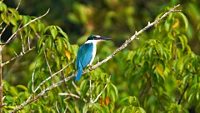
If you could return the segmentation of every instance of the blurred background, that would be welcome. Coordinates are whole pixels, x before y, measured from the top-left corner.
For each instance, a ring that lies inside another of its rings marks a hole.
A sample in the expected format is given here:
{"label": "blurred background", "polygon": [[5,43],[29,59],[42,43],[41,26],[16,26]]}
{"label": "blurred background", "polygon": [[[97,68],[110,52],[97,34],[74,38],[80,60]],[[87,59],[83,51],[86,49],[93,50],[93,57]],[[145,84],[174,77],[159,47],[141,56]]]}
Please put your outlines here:
{"label": "blurred background", "polygon": [[[189,41],[191,48],[195,53],[200,54],[200,8],[200,0],[139,0],[103,0],[99,1],[87,0],[56,0],[58,1],[52,0],[21,0],[21,4],[19,8],[19,13],[26,15],[38,16],[44,14],[49,8],[50,10],[49,14],[42,19],[49,25],[57,25],[61,27],[68,35],[71,43],[76,43],[80,44],[84,42],[89,34],[96,34],[108,36],[112,37],[116,46],[120,45],[124,40],[132,35],[135,31],[140,29],[146,25],[148,21],[153,21],[159,13],[160,13],[168,6],[172,6],[176,4],[181,4],[183,12],[187,17],[189,21],[190,25],[190,31],[188,31]],[[20,0],[8,1],[10,0],[5,0],[5,3],[9,6],[16,7],[19,1]]]}

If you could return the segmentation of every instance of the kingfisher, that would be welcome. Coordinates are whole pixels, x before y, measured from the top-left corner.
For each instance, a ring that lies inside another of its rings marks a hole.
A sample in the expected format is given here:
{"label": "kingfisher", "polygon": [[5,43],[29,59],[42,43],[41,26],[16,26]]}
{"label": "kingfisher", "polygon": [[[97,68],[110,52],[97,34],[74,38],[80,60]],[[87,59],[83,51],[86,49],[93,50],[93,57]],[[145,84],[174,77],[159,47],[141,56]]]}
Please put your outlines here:
{"label": "kingfisher", "polygon": [[110,38],[97,35],[90,35],[87,39],[87,41],[81,46],[80,47],[77,54],[76,63],[75,63],[77,71],[75,79],[75,81],[81,80],[80,79],[82,75],[83,69],[88,66],[92,66],[91,65],[95,57],[96,53],[96,46],[98,42],[106,40],[109,40]]}

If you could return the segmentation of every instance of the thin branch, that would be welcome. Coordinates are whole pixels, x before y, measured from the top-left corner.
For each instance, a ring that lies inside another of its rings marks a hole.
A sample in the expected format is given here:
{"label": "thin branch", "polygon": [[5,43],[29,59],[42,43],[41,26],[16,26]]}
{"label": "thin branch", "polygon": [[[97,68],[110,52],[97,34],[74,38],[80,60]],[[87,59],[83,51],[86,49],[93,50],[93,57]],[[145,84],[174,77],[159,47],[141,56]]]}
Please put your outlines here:
{"label": "thin branch", "polygon": [[50,76],[41,82],[34,91],[35,94],[36,90],[37,92],[39,88],[43,85],[49,80],[53,78],[52,77],[56,76],[58,74],[68,67],[70,65],[74,62],[73,61],[69,63],[68,64],[58,71],[54,73]]}
{"label": "thin branch", "polygon": [[24,54],[25,50],[25,46],[23,40],[22,34],[20,33],[21,44],[22,48],[22,54]]}
{"label": "thin branch", "polygon": [[[148,25],[142,29],[138,32],[135,32],[135,33],[131,38],[127,40],[118,48],[110,55],[106,58],[100,62],[99,62],[91,67],[92,71],[93,70],[95,69],[112,58],[120,51],[127,47],[128,43],[129,44],[142,33],[151,27],[157,24],[163,19],[171,13],[179,11],[178,12],[181,10],[177,10],[175,9],[181,5],[176,5],[176,6],[172,8],[154,21],[152,23],[148,22]],[[12,113],[16,112],[32,102],[37,100],[41,97],[45,95],[48,91],[53,89],[59,86],[64,82],[66,82],[73,78],[74,78],[75,74],[73,74],[69,76],[65,78],[65,79],[58,82],[50,86],[43,90],[33,98],[31,97],[33,99],[28,99],[20,105],[16,106],[13,110]],[[40,88],[40,86],[44,84],[44,83],[50,79],[52,78],[50,77],[46,79],[41,83],[42,84],[37,87]],[[91,71],[90,69],[87,69],[87,70],[83,72],[83,74],[87,73]],[[63,70],[65,69],[60,69]]]}
{"label": "thin branch", "polygon": [[21,104],[17,106],[13,109],[14,110],[10,112],[12,113],[15,113],[19,110],[23,108],[27,105],[33,102],[38,100],[39,98],[43,96],[49,91],[59,86],[64,82],[66,82],[70,80],[74,77],[74,74],[72,74],[72,75],[65,78],[65,79],[54,84],[41,91],[40,93],[35,96],[34,95],[30,95],[28,99]]}
{"label": "thin branch", "polygon": [[2,30],[0,34],[0,41],[2,37],[2,36],[9,24],[7,24]]}
{"label": "thin branch", "polygon": [[[51,80],[53,77],[52,76],[53,74],[51,68],[49,64],[49,62],[47,58],[47,56],[45,52],[45,49],[44,51],[44,55],[46,62],[49,72],[49,73],[51,77]],[[53,84],[54,84],[54,80],[52,80]]]}
{"label": "thin branch", "polygon": [[28,49],[32,48],[31,47],[31,43],[29,35],[28,37]]}
{"label": "thin branch", "polygon": [[21,0],[19,0],[18,4],[16,8],[17,11],[21,3]]}
{"label": "thin branch", "polygon": [[[72,83],[72,84],[75,89],[76,93],[80,96],[81,96],[81,92],[77,90],[78,88],[74,82],[73,80]],[[84,98],[82,98],[83,101],[87,103],[87,100]]]}
{"label": "thin branch", "polygon": [[[177,8],[181,5],[179,4],[177,5],[169,10],[169,11],[165,13],[160,17],[155,20],[151,23],[152,22],[148,22],[147,26],[144,27],[144,28],[137,32],[137,30],[133,36],[127,40],[118,48],[110,55],[106,58],[100,62],[99,62],[91,67],[92,70],[96,69],[98,67],[112,58],[119,52],[125,48],[128,46],[126,45],[129,45],[134,39],[138,37],[138,35],[139,35],[148,29],[159,23],[160,21],[166,17],[171,13],[176,12],[180,12],[180,10],[176,10],[176,8]],[[89,71],[91,70],[87,70],[87,72]]]}
{"label": "thin branch", "polygon": [[[75,89],[79,89],[78,88],[74,82],[73,80],[72,83],[72,84]],[[78,93],[80,96],[81,94],[81,92],[77,90],[75,90],[77,94]]]}
{"label": "thin branch", "polygon": [[21,57],[35,49],[35,47],[33,47],[28,50],[24,52],[20,52],[20,54],[18,54],[14,57],[9,60],[2,63],[1,65],[2,67],[10,63],[20,57]]}
{"label": "thin branch", "polygon": [[64,96],[69,96],[74,97],[78,99],[80,98],[80,96],[72,93],[59,93],[59,95]]}
{"label": "thin branch", "polygon": [[35,80],[34,82],[35,74],[35,72],[37,63],[36,61],[35,65],[32,75],[32,82],[31,80],[32,84],[32,92],[33,92],[35,88],[34,84]]}
{"label": "thin branch", "polygon": [[109,82],[111,78],[111,74],[106,84],[102,90],[97,96],[96,99],[92,100],[91,103],[93,103],[97,102],[100,97],[103,93],[107,87],[108,86],[108,82]]}
{"label": "thin branch", "polygon": [[98,94],[95,100],[91,100],[93,101],[90,103],[94,103],[98,101],[98,100],[105,90],[107,88],[108,84],[106,84],[102,91]]}
{"label": "thin branch", "polygon": [[179,97],[177,104],[178,102],[178,105],[180,105],[182,101],[184,95],[189,86],[189,84],[188,82],[183,90],[182,94],[180,95],[180,99]]}
{"label": "thin branch", "polygon": [[58,106],[58,102],[56,100],[56,107],[57,113],[60,113]]}
{"label": "thin branch", "polygon": [[52,72],[51,68],[48,61],[45,51],[44,50],[44,54],[46,62],[46,63],[48,67],[49,72],[51,76],[53,75]]}
{"label": "thin branch", "polygon": [[48,14],[49,10],[49,8],[46,13],[30,21],[20,28],[15,31],[9,38],[3,46],[4,46],[10,42],[16,34],[24,28],[31,24],[32,23],[42,18]]}

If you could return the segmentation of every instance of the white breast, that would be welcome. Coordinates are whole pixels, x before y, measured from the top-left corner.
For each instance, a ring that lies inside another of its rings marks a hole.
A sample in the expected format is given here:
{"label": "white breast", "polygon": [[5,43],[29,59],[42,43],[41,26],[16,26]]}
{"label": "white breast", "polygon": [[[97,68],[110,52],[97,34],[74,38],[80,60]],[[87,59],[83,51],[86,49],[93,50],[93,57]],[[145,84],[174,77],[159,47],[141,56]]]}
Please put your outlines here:
{"label": "white breast", "polygon": [[92,63],[96,55],[96,52],[97,48],[96,47],[98,40],[89,40],[84,43],[92,43],[93,44],[93,48],[92,53],[92,55],[93,53],[92,58],[90,62],[89,65],[92,65]]}
{"label": "white breast", "polygon": [[92,65],[92,63],[96,55],[96,45],[97,44],[93,43],[93,47],[94,45],[92,53],[92,55],[93,53],[92,58],[90,62],[89,65]]}

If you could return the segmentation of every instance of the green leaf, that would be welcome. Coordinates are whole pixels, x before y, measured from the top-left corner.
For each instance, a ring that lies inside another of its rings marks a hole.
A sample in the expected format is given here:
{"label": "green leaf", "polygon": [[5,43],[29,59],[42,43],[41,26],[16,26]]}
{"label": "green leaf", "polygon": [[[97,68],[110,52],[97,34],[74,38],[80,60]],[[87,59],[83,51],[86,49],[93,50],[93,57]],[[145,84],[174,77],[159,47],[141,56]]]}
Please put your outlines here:
{"label": "green leaf", "polygon": [[189,30],[188,29],[188,25],[189,23],[187,18],[182,12],[178,12],[179,16],[180,14],[184,22],[185,27],[185,31]]}
{"label": "green leaf", "polygon": [[3,21],[7,24],[9,24],[10,23],[9,18],[7,14],[7,12],[5,12],[1,14],[1,17]]}
{"label": "green leaf", "polygon": [[17,26],[17,20],[14,18],[9,17],[11,18],[9,19],[12,25]]}
{"label": "green leaf", "polygon": [[6,4],[4,4],[1,0],[0,2],[0,11],[2,12],[7,11],[7,7]]}
{"label": "green leaf", "polygon": [[56,28],[58,29],[59,33],[63,34],[61,35],[65,37],[65,40],[66,38],[68,43],[68,37],[66,33],[59,27],[57,26]]}
{"label": "green leaf", "polygon": [[56,41],[56,43],[57,51],[62,54],[64,53],[63,43],[61,38],[58,38]]}
{"label": "green leaf", "polygon": [[142,107],[138,107],[138,112],[141,113],[146,113],[146,112]]}
{"label": "green leaf", "polygon": [[58,33],[56,26],[50,26],[49,28],[50,32],[54,39],[55,39]]}
{"label": "green leaf", "polygon": [[23,85],[17,85],[16,87],[25,91],[28,91],[27,87],[26,87]]}
{"label": "green leaf", "polygon": [[181,42],[182,48],[182,50],[183,52],[188,44],[186,43],[188,43],[187,38],[185,35],[181,35],[180,37],[179,35],[179,38]]}
{"label": "green leaf", "polygon": [[28,23],[31,19],[31,17],[29,16],[22,16],[22,22],[24,25]]}
{"label": "green leaf", "polygon": [[85,104],[83,108],[83,112],[82,110],[83,113],[88,113],[89,108],[88,104]]}
{"label": "green leaf", "polygon": [[85,96],[89,88],[89,84],[87,80],[83,80],[80,85],[80,90],[82,95],[80,96]]}
{"label": "green leaf", "polygon": [[11,13],[17,21],[18,20],[19,20],[21,16],[19,14],[17,10],[13,8],[9,8],[8,11],[11,12]]}
{"label": "green leaf", "polygon": [[79,24],[80,22],[77,16],[73,13],[69,13],[67,17],[69,21],[70,21],[76,24]]}

